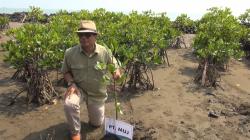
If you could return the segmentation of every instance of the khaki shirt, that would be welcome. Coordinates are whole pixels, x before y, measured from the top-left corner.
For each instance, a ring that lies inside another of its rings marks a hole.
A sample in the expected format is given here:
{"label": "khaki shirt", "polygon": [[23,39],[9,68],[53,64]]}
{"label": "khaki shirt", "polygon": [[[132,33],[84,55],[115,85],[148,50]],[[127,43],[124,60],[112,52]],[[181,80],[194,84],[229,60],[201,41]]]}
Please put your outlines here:
{"label": "khaki shirt", "polygon": [[[115,58],[112,55],[111,51],[103,46],[96,44],[96,47],[94,53],[89,56],[88,56],[80,46],[80,45],[75,46],[66,50],[63,63],[62,70],[63,73],[70,72],[72,74],[74,81],[81,90],[83,95],[87,96],[88,100],[93,100],[91,101],[100,102],[98,101],[104,102],[107,98],[106,86],[104,82],[102,82],[102,78],[104,74],[106,74],[107,70],[97,70],[95,67],[98,61],[102,63],[109,64],[114,63],[117,69],[118,67],[117,62]],[[82,92],[85,91],[87,92]]]}

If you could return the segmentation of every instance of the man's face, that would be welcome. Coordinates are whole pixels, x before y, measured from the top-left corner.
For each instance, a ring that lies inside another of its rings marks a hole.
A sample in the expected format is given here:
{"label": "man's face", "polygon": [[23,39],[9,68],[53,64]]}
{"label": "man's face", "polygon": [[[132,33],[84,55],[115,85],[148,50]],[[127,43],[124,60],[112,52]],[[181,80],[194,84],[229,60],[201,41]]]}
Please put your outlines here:
{"label": "man's face", "polygon": [[96,38],[97,34],[93,33],[78,33],[80,43],[82,47],[90,47],[94,46],[95,42],[96,42]]}

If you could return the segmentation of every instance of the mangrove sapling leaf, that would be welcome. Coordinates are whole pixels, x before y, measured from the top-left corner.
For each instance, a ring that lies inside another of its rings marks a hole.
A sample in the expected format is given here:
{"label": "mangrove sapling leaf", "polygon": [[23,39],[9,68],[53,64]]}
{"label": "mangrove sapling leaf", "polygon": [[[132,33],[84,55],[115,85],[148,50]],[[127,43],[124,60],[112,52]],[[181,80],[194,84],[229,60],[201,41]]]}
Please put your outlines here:
{"label": "mangrove sapling leaf", "polygon": [[95,68],[97,70],[106,70],[107,66],[105,63],[100,63],[102,62],[97,61],[97,65],[96,63]]}
{"label": "mangrove sapling leaf", "polygon": [[95,69],[100,70],[106,70],[107,68],[108,72],[109,73],[104,74],[102,78],[102,82],[105,84],[107,84],[111,82],[112,81],[114,82],[112,83],[114,87],[113,86],[113,91],[110,92],[114,95],[115,101],[115,105],[116,115],[116,119],[118,119],[118,113],[123,114],[121,107],[121,105],[118,101],[116,92],[115,88],[116,88],[115,86],[116,84],[121,82],[121,83],[125,80],[126,76],[123,74],[119,79],[115,80],[114,79],[114,78],[111,79],[109,75],[113,75],[116,70],[116,68],[114,64],[106,64],[98,61],[96,65],[95,64]]}
{"label": "mangrove sapling leaf", "polygon": [[110,83],[110,79],[111,80],[109,76],[105,74],[106,75],[103,75],[102,79],[102,83],[106,84],[105,85]]}
{"label": "mangrove sapling leaf", "polygon": [[116,112],[119,112],[122,116],[124,114],[122,110],[122,108],[120,102],[117,102],[116,105]]}
{"label": "mangrove sapling leaf", "polygon": [[114,74],[114,73],[116,69],[114,64],[108,64],[107,67],[108,67],[108,71],[112,74]]}

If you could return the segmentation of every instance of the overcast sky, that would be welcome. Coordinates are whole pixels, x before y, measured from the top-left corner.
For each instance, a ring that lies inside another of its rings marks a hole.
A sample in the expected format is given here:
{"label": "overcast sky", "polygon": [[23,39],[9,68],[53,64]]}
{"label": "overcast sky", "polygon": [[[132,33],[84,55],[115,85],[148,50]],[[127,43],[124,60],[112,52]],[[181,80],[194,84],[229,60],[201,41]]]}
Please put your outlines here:
{"label": "overcast sky", "polygon": [[232,11],[235,16],[237,16],[243,13],[248,9],[250,9],[250,0],[0,0],[0,8],[4,7],[7,8],[27,8],[32,5],[33,6],[37,6],[43,9],[59,9],[74,10],[87,9],[91,11],[97,8],[104,8],[110,11],[116,11],[128,13],[133,10],[142,11],[151,10],[157,13],[162,12],[166,12],[169,17],[173,18],[182,13],[186,13],[190,17],[193,19],[197,19],[201,17],[205,13],[207,9],[215,6],[220,7],[229,7]]}

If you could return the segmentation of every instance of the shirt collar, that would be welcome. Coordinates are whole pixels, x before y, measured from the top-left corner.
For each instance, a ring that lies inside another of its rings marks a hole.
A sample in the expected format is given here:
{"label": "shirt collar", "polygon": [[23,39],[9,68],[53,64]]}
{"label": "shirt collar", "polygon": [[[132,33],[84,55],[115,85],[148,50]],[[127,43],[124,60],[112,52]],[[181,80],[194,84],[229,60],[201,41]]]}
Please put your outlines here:
{"label": "shirt collar", "polygon": [[[100,46],[99,48],[98,44],[95,43],[95,49],[93,54],[97,54],[100,53]],[[85,52],[82,48],[80,44],[79,47],[81,53],[82,51],[85,55]]]}

